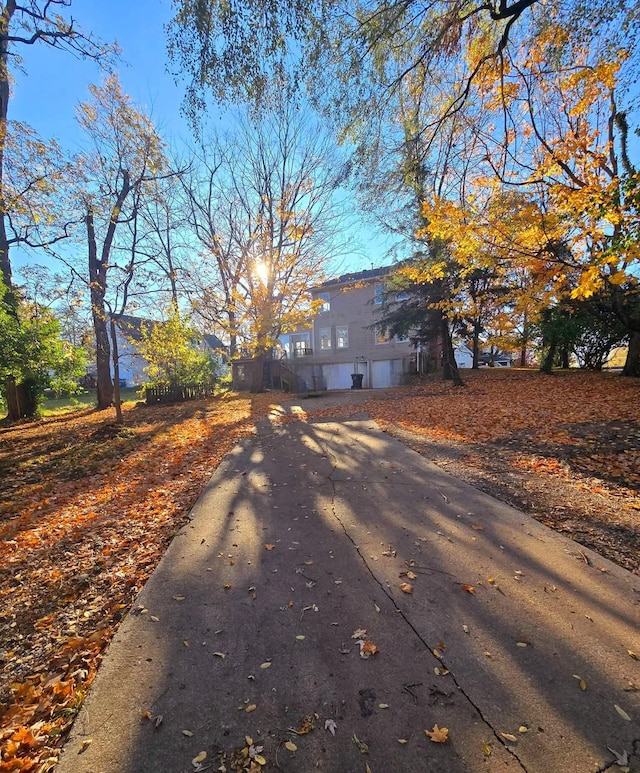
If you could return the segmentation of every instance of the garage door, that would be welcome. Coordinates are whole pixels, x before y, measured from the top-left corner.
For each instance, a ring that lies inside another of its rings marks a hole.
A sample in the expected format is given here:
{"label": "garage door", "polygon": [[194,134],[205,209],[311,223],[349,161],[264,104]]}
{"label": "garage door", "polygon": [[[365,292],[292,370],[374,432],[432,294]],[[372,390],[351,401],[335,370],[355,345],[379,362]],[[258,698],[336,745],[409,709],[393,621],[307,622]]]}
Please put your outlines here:
{"label": "garage door", "polygon": [[327,390],[336,389],[346,389],[351,387],[352,383],[351,374],[353,371],[353,363],[342,363],[340,364],[331,364],[323,365],[323,377]]}
{"label": "garage door", "polygon": [[403,376],[403,362],[400,358],[396,360],[388,360],[374,361],[371,363],[372,369],[372,388],[384,388],[401,385]]}

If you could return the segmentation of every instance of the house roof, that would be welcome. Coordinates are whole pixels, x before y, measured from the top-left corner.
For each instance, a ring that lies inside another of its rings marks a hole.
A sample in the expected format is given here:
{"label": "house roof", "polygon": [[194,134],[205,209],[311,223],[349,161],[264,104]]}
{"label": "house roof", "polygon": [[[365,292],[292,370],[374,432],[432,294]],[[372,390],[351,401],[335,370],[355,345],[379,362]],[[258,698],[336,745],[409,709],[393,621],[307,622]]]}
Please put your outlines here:
{"label": "house roof", "polygon": [[218,349],[222,350],[226,350],[227,348],[223,342],[214,334],[203,334],[203,339],[206,343],[209,348],[213,350],[217,350]]}
{"label": "house roof", "polygon": [[113,318],[115,323],[125,337],[136,342],[142,341],[142,326],[145,325],[151,326],[158,323],[156,321],[144,318],[137,317],[130,315],[120,315]]}
{"label": "house roof", "polygon": [[356,282],[365,281],[377,278],[382,277],[389,273],[395,267],[390,265],[357,272],[348,273],[326,281],[311,289],[316,290],[322,290],[322,288],[356,283]]}

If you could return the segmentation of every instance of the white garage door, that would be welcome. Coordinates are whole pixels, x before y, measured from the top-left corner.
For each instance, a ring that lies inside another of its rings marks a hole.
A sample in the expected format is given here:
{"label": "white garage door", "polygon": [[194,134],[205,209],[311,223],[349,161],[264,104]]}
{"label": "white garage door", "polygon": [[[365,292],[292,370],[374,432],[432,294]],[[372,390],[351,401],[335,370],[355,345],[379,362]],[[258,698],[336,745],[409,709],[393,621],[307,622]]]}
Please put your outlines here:
{"label": "white garage door", "polygon": [[323,365],[323,378],[326,385],[326,389],[330,390],[335,389],[346,389],[351,387],[352,383],[351,374],[353,371],[353,363],[343,363],[339,364]]}
{"label": "white garage door", "polygon": [[372,379],[372,388],[384,388],[401,385],[403,376],[403,362],[400,358],[396,360],[388,360],[374,361],[371,363]]}

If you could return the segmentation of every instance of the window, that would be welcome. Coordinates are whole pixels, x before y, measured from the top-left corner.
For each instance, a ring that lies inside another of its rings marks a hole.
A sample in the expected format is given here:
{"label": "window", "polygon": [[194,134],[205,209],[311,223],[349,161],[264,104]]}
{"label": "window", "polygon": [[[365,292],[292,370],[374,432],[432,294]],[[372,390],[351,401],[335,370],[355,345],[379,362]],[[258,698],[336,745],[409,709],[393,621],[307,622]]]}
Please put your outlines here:
{"label": "window", "polygon": [[381,283],[375,285],[375,293],[374,302],[377,304],[383,304],[384,289],[384,285]]}
{"label": "window", "polygon": [[387,333],[378,328],[376,331],[376,335],[375,342],[378,346],[378,344],[385,344],[389,342],[389,338]]}
{"label": "window", "polygon": [[331,341],[331,328],[320,328],[319,330],[320,350],[329,350],[332,348]]}
{"label": "window", "polygon": [[409,336],[405,334],[401,334],[396,336],[396,342],[401,343],[405,343],[409,342]]}
{"label": "window", "polygon": [[344,349],[348,348],[348,326],[336,326],[336,345],[338,349]]}
{"label": "window", "polygon": [[319,309],[319,313],[325,313],[330,311],[330,293],[326,292],[318,293],[317,299],[321,302]]}
{"label": "window", "polygon": [[405,290],[398,292],[396,296],[396,301],[399,302],[403,302],[409,300],[409,293]]}

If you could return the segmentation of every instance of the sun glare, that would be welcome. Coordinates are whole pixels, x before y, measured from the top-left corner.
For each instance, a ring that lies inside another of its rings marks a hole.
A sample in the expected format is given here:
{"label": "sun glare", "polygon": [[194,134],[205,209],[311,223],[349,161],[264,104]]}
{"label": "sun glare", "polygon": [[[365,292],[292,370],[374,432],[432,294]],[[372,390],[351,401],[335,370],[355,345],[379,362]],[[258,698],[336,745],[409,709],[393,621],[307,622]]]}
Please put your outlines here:
{"label": "sun glare", "polygon": [[266,263],[262,261],[258,261],[255,266],[255,272],[257,276],[263,284],[267,285],[269,278],[269,267]]}

